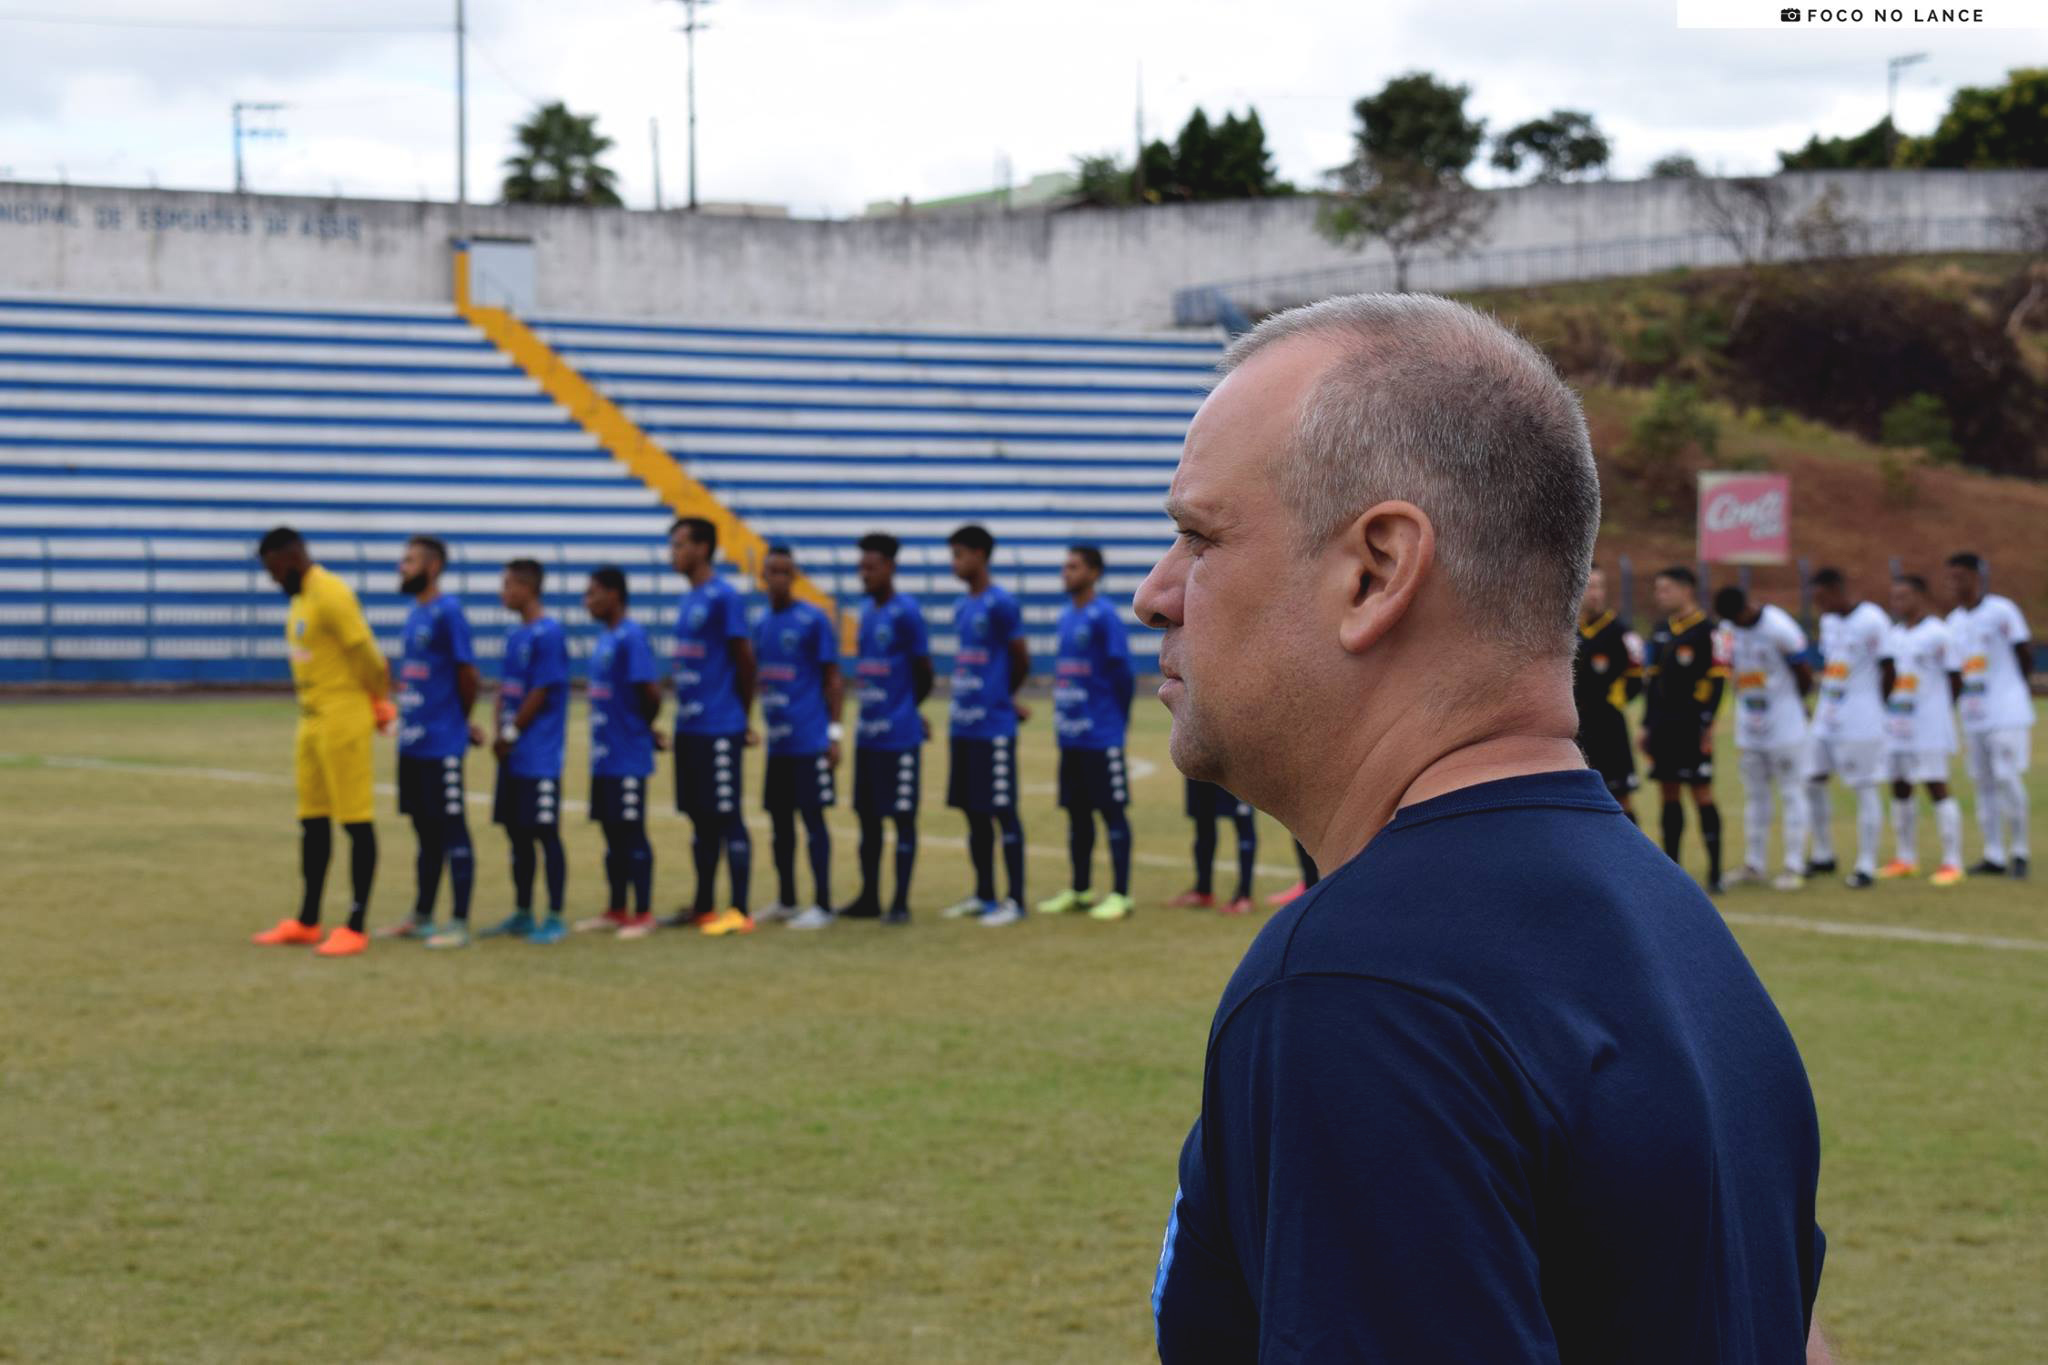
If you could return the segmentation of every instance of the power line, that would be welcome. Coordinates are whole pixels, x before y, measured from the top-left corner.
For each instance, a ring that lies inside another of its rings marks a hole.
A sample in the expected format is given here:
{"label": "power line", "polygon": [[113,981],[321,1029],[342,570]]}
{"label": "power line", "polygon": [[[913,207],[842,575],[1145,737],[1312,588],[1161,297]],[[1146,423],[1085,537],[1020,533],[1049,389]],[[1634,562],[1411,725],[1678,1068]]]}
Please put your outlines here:
{"label": "power line", "polygon": [[41,13],[0,12],[0,22],[96,27],[218,31],[237,31],[326,34],[358,33],[442,33],[446,31],[446,25],[396,24],[303,24],[233,21],[158,19],[128,16],[87,16]]}

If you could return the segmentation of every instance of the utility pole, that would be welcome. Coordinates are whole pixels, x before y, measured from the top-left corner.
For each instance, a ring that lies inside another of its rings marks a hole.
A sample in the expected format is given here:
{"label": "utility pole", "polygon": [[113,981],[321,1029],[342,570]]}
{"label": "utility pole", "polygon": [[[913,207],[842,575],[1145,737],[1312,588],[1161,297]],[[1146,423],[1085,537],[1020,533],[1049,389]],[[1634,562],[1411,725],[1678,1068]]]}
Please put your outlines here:
{"label": "utility pole", "polygon": [[247,193],[242,143],[247,139],[283,138],[284,130],[274,128],[244,127],[244,114],[274,114],[286,107],[283,103],[236,101],[231,105],[233,134],[234,194],[241,195]]}
{"label": "utility pole", "polygon": [[1887,166],[1895,159],[1898,136],[1894,115],[1896,91],[1899,74],[1903,69],[1927,60],[1928,54],[1922,52],[1892,57],[1887,62]]}
{"label": "utility pole", "polygon": [[467,204],[466,105],[466,35],[465,0],[455,0],[456,109],[457,153],[457,210],[465,209]]}
{"label": "utility pole", "polygon": [[652,162],[654,209],[660,212],[663,208],[661,176],[661,163],[659,137],[659,117],[650,117],[651,158]]}
{"label": "utility pole", "polygon": [[1133,184],[1136,199],[1142,201],[1145,193],[1144,164],[1145,139],[1143,109],[1142,60],[1137,65],[1135,103],[1136,142],[1133,173]]}
{"label": "utility pole", "polygon": [[695,40],[697,32],[711,26],[697,16],[699,9],[714,0],[679,0],[685,9],[686,19],[679,29],[686,35],[687,57],[686,88],[687,110],[687,208],[694,212],[698,207],[696,133],[697,122],[695,98]]}

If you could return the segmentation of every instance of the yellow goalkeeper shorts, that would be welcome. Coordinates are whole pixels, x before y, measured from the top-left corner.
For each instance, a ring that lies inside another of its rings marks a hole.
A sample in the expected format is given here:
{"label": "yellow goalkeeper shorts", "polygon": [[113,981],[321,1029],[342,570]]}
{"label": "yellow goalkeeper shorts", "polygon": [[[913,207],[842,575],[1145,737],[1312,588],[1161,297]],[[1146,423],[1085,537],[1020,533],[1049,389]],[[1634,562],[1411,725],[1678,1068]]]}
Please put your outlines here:
{"label": "yellow goalkeeper shorts", "polygon": [[328,818],[347,824],[369,822],[373,815],[373,725],[366,707],[362,719],[300,718],[295,741],[295,769],[299,819]]}

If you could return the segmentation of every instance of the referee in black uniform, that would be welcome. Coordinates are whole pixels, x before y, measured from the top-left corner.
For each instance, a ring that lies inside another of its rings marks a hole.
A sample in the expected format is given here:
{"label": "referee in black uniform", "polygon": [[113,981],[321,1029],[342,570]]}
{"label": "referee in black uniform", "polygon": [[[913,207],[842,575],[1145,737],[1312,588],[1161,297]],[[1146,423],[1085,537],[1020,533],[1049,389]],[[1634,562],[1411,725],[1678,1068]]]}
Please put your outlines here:
{"label": "referee in black uniform", "polygon": [[1645,712],[1640,744],[1651,760],[1651,778],[1660,784],[1662,847],[1677,862],[1685,824],[1680,787],[1690,787],[1708,860],[1707,889],[1721,891],[1721,823],[1712,788],[1713,727],[1729,670],[1715,654],[1715,622],[1698,605],[1696,575],[1685,566],[1672,566],[1657,573],[1653,584],[1657,606],[1663,614],[1649,642],[1644,672]]}

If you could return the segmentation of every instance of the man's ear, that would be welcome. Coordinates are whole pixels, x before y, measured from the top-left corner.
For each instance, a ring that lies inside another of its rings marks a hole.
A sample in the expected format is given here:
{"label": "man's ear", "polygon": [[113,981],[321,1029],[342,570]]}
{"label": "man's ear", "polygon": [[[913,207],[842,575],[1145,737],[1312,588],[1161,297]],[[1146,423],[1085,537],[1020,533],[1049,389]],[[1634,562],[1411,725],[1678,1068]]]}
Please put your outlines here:
{"label": "man's ear", "polygon": [[1370,649],[1406,616],[1434,564],[1434,528],[1427,515],[1409,501],[1392,500],[1374,505],[1339,533],[1329,549],[1352,591],[1339,622],[1339,641],[1343,648],[1356,655]]}

